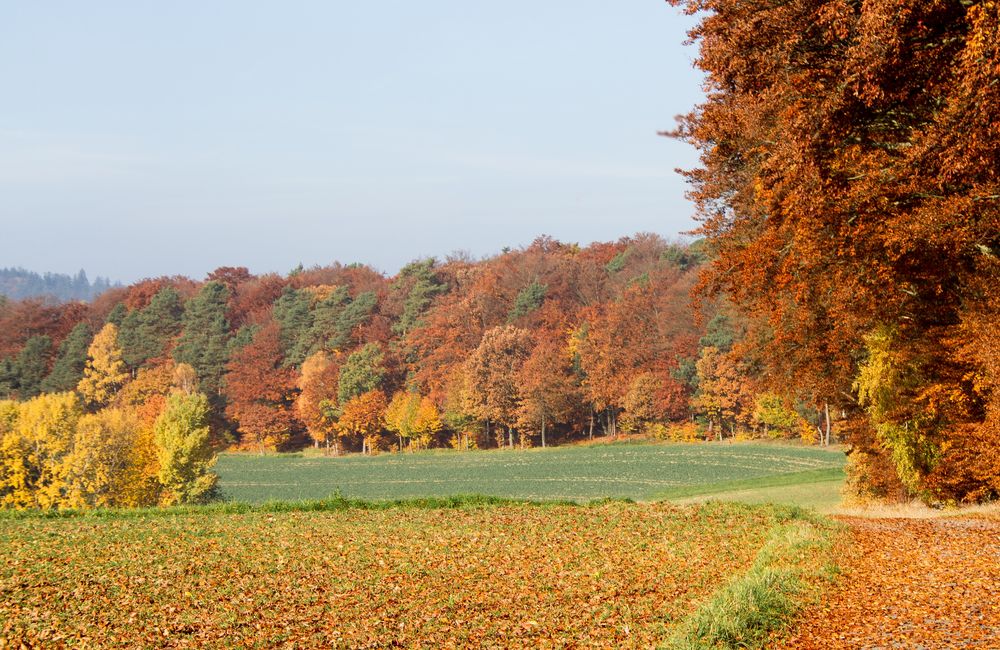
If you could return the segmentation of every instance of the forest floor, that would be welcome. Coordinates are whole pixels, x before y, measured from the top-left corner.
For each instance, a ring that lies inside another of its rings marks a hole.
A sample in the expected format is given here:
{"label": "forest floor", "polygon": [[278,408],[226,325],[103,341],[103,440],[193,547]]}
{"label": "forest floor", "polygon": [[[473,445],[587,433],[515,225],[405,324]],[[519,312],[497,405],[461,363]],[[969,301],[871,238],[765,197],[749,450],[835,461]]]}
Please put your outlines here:
{"label": "forest floor", "polygon": [[834,648],[996,648],[1000,642],[1000,518],[985,509],[973,515],[914,518],[921,511],[911,507],[896,511],[911,518],[837,517],[848,526],[849,534],[842,539],[839,562],[843,574],[821,604],[805,610],[794,633],[778,647],[807,649]]}

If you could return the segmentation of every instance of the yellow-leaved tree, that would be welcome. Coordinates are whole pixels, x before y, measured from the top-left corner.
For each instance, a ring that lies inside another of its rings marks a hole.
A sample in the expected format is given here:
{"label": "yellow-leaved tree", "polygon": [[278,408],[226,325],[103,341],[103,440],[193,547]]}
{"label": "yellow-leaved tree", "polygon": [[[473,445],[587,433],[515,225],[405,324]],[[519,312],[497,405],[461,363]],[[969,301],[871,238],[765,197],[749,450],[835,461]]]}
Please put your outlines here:
{"label": "yellow-leaved tree", "polygon": [[19,482],[21,453],[19,448],[15,443],[14,432],[17,426],[20,411],[19,404],[12,400],[0,400],[0,507],[8,507],[8,496],[12,494],[15,487]]}
{"label": "yellow-leaved tree", "polygon": [[119,408],[107,408],[96,413],[83,415],[77,423],[72,450],[62,463],[63,496],[59,506],[76,508],[115,507],[134,507],[155,505],[160,490],[156,475],[156,453],[149,425],[144,426],[136,412]]}
{"label": "yellow-leaved tree", "polygon": [[421,397],[417,393],[408,391],[399,391],[394,394],[387,407],[385,415],[385,425],[387,429],[397,434],[400,450],[402,450],[404,439],[409,440],[414,436],[414,422]]}
{"label": "yellow-leaved tree", "polygon": [[400,449],[402,449],[403,439],[409,440],[412,448],[418,449],[428,447],[436,435],[444,428],[439,411],[432,400],[428,397],[421,397],[420,393],[409,391],[400,391],[394,395],[385,412],[385,425],[387,429],[396,433],[399,438]]}
{"label": "yellow-leaved tree", "polygon": [[90,406],[100,407],[107,404],[129,379],[129,374],[122,357],[122,352],[118,343],[118,328],[112,323],[108,323],[96,335],[88,350],[88,355],[83,377],[76,388]]}
{"label": "yellow-leaved tree", "polygon": [[63,476],[65,459],[72,450],[76,426],[82,414],[77,394],[67,392],[41,395],[21,404],[6,402],[0,409],[0,506],[11,508],[53,508],[62,504],[65,491]]}
{"label": "yellow-leaved tree", "polygon": [[425,448],[429,447],[435,436],[443,429],[443,425],[440,413],[433,401],[427,396],[420,398],[413,422],[413,428],[414,440],[419,448]]}
{"label": "yellow-leaved tree", "polygon": [[209,407],[207,397],[201,393],[186,394],[178,391],[168,397],[164,410],[155,423],[153,431],[158,463],[158,479],[164,490],[161,496],[161,503],[168,505],[206,502],[214,493],[218,476],[209,471],[216,461],[215,455],[210,446],[210,432],[207,422]]}

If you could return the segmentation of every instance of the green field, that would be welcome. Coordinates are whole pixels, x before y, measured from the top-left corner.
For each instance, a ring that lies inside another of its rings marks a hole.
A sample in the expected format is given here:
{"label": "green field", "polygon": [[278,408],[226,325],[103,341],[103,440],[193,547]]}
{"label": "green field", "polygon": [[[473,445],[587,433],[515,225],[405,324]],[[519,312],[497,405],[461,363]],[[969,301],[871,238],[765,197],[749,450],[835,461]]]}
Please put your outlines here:
{"label": "green field", "polygon": [[[639,501],[688,499],[747,491],[746,500],[786,502],[825,506],[837,491],[843,475],[844,453],[823,449],[759,443],[721,444],[630,444],[625,443],[516,451],[442,451],[335,458],[297,454],[276,455],[222,454],[217,465],[223,499],[253,503],[275,500],[323,499],[338,493],[348,498],[394,499],[477,494],[519,499],[587,501],[604,498],[628,498]],[[775,487],[778,496],[792,494],[797,498],[766,498]]]}

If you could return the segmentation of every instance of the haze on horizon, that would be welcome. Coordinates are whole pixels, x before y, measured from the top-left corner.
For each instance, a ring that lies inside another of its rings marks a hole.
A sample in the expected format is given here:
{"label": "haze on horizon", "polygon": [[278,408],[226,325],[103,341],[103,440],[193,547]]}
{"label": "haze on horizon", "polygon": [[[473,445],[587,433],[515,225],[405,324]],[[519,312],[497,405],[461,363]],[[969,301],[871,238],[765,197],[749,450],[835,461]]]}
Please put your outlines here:
{"label": "haze on horizon", "polygon": [[308,0],[277,4],[255,0],[73,3],[65,0],[52,3],[10,3],[0,9],[0,78],[6,93],[0,109],[0,267],[98,275],[127,282],[144,277],[179,274],[199,277],[221,265],[243,265],[255,272],[286,271],[298,265],[363,262],[390,273],[414,258],[465,250],[477,256],[528,243],[541,234],[584,244],[650,230],[671,238],[693,226],[683,180],[673,169],[695,165],[696,153],[686,145],[655,136],[701,99],[700,76],[690,63],[695,53],[681,44],[692,21],[661,1],[562,0],[473,3],[460,1],[355,3]]}

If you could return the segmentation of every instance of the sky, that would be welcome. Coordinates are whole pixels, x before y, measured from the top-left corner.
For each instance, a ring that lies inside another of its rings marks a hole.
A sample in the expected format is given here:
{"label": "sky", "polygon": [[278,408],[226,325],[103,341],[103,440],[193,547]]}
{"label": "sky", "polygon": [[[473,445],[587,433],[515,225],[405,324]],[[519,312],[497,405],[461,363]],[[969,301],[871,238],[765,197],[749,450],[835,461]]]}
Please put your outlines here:
{"label": "sky", "polygon": [[695,226],[683,179],[673,170],[695,166],[698,156],[688,145],[655,135],[702,100],[701,77],[692,65],[695,49],[683,45],[691,20],[661,0],[424,0],[281,0],[107,0],[95,1],[3,2],[0,9],[0,265],[71,274],[79,270],[126,282],[175,273],[200,278],[218,266],[246,266],[255,272],[286,272],[298,265],[363,262],[391,274],[412,259],[465,251],[477,257],[528,244],[540,234],[583,244],[652,231],[671,238]]}

